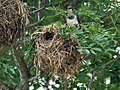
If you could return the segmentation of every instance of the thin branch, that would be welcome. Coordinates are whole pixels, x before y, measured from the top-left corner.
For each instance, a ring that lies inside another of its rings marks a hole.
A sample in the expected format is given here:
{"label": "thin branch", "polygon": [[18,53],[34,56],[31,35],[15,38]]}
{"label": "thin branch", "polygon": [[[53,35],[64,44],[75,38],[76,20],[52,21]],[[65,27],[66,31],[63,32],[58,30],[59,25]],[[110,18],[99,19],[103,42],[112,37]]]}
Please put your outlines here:
{"label": "thin branch", "polygon": [[118,29],[116,25],[115,26],[115,22],[112,16],[110,14],[110,17],[114,26],[116,29],[117,32],[118,30]]}
{"label": "thin branch", "polygon": [[69,86],[67,78],[65,78],[64,81],[65,90],[69,90],[69,87],[67,86]]}
{"label": "thin branch", "polygon": [[38,78],[40,75],[40,73],[39,73],[34,76],[30,78],[29,77],[29,81],[34,81],[32,80],[38,79]]}
{"label": "thin branch", "polygon": [[52,74],[49,74],[47,77],[45,86],[46,88],[46,90],[49,90],[48,85],[49,87],[49,83],[52,77]]}
{"label": "thin branch", "polygon": [[[37,16],[38,22],[40,19],[40,11],[39,13],[38,11]],[[41,1],[39,0],[38,3],[38,9],[40,9],[40,7]]]}
{"label": "thin branch", "polygon": [[118,55],[118,57],[110,61],[105,64],[102,65],[97,68],[94,69],[93,71],[94,71],[92,75],[92,77],[89,81],[88,88],[88,90],[92,90],[92,84],[93,80],[96,75],[97,71],[98,71],[105,68],[105,67],[114,62],[118,60],[120,60],[120,55]]}
{"label": "thin branch", "polygon": [[38,21],[25,27],[26,28],[32,27],[38,24],[38,22],[39,24],[41,20]]}
{"label": "thin branch", "polygon": [[25,37],[15,42],[16,45],[19,45],[32,40],[30,36],[26,37]]}
{"label": "thin branch", "polygon": [[16,45],[11,45],[12,53],[14,60],[15,63],[19,71],[20,75],[20,83],[18,89],[19,90],[28,90],[29,86],[28,77],[29,74],[27,66],[22,55],[20,51],[17,47]]}
{"label": "thin branch", "polygon": [[[109,15],[105,17],[101,20],[104,22],[111,18],[111,16],[116,14],[117,13],[117,9],[114,13],[110,14],[107,14]],[[118,10],[119,10],[119,9],[118,8]]]}
{"label": "thin branch", "polygon": [[120,37],[118,37],[114,39],[117,41],[120,42]]}
{"label": "thin branch", "polygon": [[1,76],[0,77],[0,81],[3,81],[7,79]]}
{"label": "thin branch", "polygon": [[34,14],[39,12],[44,9],[45,9],[45,4],[43,7],[39,8],[38,9],[31,12],[30,13],[30,14]]}
{"label": "thin branch", "polygon": [[120,55],[118,53],[117,58],[113,59],[105,64],[102,65],[97,68],[96,68],[92,71],[97,70],[104,69],[105,67],[114,62],[118,60],[120,60]]}
{"label": "thin branch", "polygon": [[83,61],[88,59],[92,56],[91,55],[87,55],[83,57],[82,60]]}
{"label": "thin branch", "polygon": [[40,6],[42,2],[39,0],[38,3],[38,9],[31,12],[29,13],[32,14],[37,14],[37,22],[31,24],[25,27],[26,28],[32,27],[38,24],[38,22],[39,24],[41,20],[40,17],[40,11],[44,9],[45,9],[46,6],[45,5],[40,8]]}
{"label": "thin branch", "polygon": [[93,80],[96,75],[96,71],[94,71],[90,80],[89,79],[88,90],[92,90],[92,84]]}

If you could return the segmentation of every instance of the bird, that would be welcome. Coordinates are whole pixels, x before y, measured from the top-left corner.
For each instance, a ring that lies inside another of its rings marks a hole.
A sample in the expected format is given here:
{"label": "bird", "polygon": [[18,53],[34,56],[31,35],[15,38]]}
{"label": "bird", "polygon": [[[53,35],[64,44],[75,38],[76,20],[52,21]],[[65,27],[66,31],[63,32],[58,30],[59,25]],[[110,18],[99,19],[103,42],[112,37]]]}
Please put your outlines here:
{"label": "bird", "polygon": [[80,27],[80,19],[79,15],[74,13],[72,7],[73,6],[68,6],[67,9],[67,15],[65,16],[64,17],[65,22],[67,26],[73,26]]}

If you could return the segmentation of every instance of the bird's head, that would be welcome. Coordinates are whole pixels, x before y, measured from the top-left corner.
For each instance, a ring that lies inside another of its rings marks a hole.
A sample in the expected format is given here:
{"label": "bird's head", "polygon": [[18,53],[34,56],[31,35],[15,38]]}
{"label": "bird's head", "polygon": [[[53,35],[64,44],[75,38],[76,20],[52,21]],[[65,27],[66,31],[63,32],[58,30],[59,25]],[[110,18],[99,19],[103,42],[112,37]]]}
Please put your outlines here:
{"label": "bird's head", "polygon": [[69,19],[73,19],[75,15],[74,15],[73,11],[72,6],[68,6],[67,8],[68,16]]}
{"label": "bird's head", "polygon": [[67,9],[68,15],[72,15],[73,13],[73,11],[72,6],[68,6]]}

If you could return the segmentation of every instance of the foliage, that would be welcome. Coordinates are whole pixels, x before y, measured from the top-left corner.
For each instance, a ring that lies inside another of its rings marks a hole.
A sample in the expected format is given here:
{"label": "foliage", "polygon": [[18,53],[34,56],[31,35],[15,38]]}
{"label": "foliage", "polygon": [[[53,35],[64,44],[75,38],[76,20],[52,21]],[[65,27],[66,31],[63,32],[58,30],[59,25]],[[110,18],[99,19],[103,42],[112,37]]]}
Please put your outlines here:
{"label": "foliage", "polygon": [[[116,0],[77,0],[77,4],[73,5],[74,9],[74,12],[79,14],[81,17],[81,29],[73,27],[63,27],[60,29],[60,33],[64,36],[65,36],[70,33],[74,34],[75,39],[79,44],[77,47],[77,49],[80,53],[82,55],[81,59],[82,59],[78,69],[76,70],[75,75],[74,77],[69,77],[68,82],[70,90],[73,90],[73,88],[78,88],[76,89],[84,90],[87,88],[91,88],[91,90],[105,90],[107,87],[107,90],[119,90],[120,88],[120,53],[120,19],[120,13],[119,11],[120,7],[120,3]],[[39,76],[35,79],[30,81],[30,87],[34,86],[33,90],[37,90],[40,86],[45,88],[49,86],[49,88],[51,87],[55,90],[64,90],[65,88],[64,84],[65,82],[57,76],[53,77],[44,74],[40,75],[38,74],[36,69],[35,69],[33,60],[34,50],[34,44],[33,40],[26,40],[28,41],[23,41],[23,43],[18,45],[18,46],[21,50],[24,55],[24,59],[28,67],[30,75],[30,77],[32,77]],[[30,37],[34,30],[38,30],[40,26],[52,24],[54,23],[58,25],[58,26],[62,26],[64,23],[63,17],[66,13],[66,7],[67,5],[71,5],[75,0],[70,0],[72,1],[66,0],[47,0],[45,4],[47,6],[42,10],[40,12],[40,22],[39,22],[34,26],[25,28],[24,37],[25,38]],[[0,51],[0,84],[4,85],[8,88],[16,88],[19,84],[19,79],[20,75],[17,69],[12,56],[11,53],[11,48],[7,48],[2,51]],[[27,5],[28,8],[33,6],[36,7],[28,10],[33,10],[38,7],[38,0],[24,0],[24,2],[28,4]],[[30,19],[31,23],[35,23],[37,20],[37,14],[31,14]]]}

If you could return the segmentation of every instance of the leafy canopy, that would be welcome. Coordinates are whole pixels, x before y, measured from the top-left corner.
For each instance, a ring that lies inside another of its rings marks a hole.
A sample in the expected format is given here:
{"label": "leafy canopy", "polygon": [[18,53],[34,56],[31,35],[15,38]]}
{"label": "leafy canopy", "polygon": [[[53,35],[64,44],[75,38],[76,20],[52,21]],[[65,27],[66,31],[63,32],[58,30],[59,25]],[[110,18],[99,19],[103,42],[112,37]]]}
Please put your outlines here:
{"label": "leafy canopy", "polygon": [[[29,37],[34,31],[39,29],[40,26],[52,24],[54,23],[60,26],[64,24],[63,15],[67,14],[66,13],[66,6],[72,4],[74,8],[74,12],[79,14],[81,17],[81,29],[73,27],[65,27],[60,29],[60,33],[65,37],[68,33],[72,33],[75,37],[75,41],[79,43],[77,47],[77,49],[80,53],[82,60],[79,67],[75,72],[75,76],[68,79],[68,83],[70,87],[70,90],[74,88],[81,88],[79,89],[84,90],[87,88],[91,88],[91,90],[105,90],[107,87],[107,90],[119,90],[120,88],[120,34],[120,11],[119,13],[120,6],[120,2],[116,0],[77,0],[78,3],[73,2],[76,1],[76,0],[46,0],[46,8],[40,11],[40,22],[39,22],[34,26],[26,28],[24,32],[24,37]],[[1,52],[0,57],[0,84],[1,84],[8,88],[14,88],[18,86],[19,84],[19,79],[20,75],[12,57],[10,48],[7,48],[3,50],[5,51],[0,51]],[[30,77],[35,76],[37,75],[37,71],[34,66],[33,61],[34,47],[35,49],[34,44],[32,40],[28,40],[30,41],[26,41],[22,44],[17,45],[19,46],[17,47],[21,49],[23,56],[24,54],[24,59],[29,69],[28,71],[30,72]],[[36,90],[40,87],[46,87],[48,80],[49,76],[43,74],[38,78],[34,80],[30,81],[30,87],[34,86],[34,90]],[[50,77],[50,78],[55,84],[48,85],[50,86],[55,90],[63,90],[65,87],[62,80],[58,77]],[[38,7],[38,0],[24,0],[24,2],[28,4],[27,5],[28,8],[34,6],[33,10]],[[32,14],[31,13],[30,18],[31,23],[35,23],[37,20],[36,14]]]}

